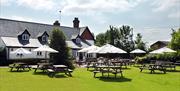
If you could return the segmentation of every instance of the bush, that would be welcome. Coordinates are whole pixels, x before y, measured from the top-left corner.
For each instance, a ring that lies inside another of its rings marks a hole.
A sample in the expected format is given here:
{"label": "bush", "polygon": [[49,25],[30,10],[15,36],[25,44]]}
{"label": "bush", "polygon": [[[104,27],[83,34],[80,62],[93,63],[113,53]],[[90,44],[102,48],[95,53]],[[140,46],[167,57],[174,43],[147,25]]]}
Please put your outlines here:
{"label": "bush", "polygon": [[150,54],[146,55],[143,57],[136,57],[135,59],[137,63],[149,63],[153,60],[157,60],[166,61],[176,62],[176,61],[180,60],[180,51],[176,53],[171,53],[157,54],[154,55]]}

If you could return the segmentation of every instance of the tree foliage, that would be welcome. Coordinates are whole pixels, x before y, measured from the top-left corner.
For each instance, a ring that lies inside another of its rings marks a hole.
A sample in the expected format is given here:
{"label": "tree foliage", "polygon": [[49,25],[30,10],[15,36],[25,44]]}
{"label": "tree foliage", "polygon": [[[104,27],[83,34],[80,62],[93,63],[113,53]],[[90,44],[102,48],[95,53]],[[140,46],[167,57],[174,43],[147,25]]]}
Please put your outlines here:
{"label": "tree foliage", "polygon": [[55,64],[61,64],[66,65],[70,68],[74,68],[73,67],[71,60],[68,60],[70,54],[69,53],[69,48],[67,46],[66,42],[66,38],[63,32],[58,29],[59,28],[54,28],[52,31],[52,33],[50,37],[50,47],[58,51],[60,53],[57,53],[51,54],[51,61]]}
{"label": "tree foliage", "polygon": [[98,46],[101,46],[105,44],[106,42],[105,34],[103,33],[101,33],[97,35],[96,38],[95,44]]}
{"label": "tree foliage", "polygon": [[142,37],[142,36],[139,32],[136,37],[135,43],[135,47],[136,49],[140,49],[146,51],[147,49],[146,48],[146,44],[143,42]]}
{"label": "tree foliage", "polygon": [[171,41],[169,45],[172,49],[177,50],[179,50],[180,52],[180,27],[177,31],[173,30],[172,37]]}
{"label": "tree foliage", "polygon": [[133,33],[133,28],[131,28],[131,27],[126,25],[125,27],[123,24],[123,26],[119,28],[119,37],[120,37],[118,41],[120,42],[117,44],[121,44],[116,46],[118,46],[118,47],[123,49],[128,52],[132,51],[134,48]]}
{"label": "tree foliage", "polygon": [[101,46],[107,43],[108,43],[115,46],[120,48],[128,52],[132,51],[134,48],[133,33],[133,29],[129,26],[125,25],[127,26],[124,25],[123,26],[118,28],[119,27],[110,26],[110,28],[104,33],[102,33],[96,36],[96,45]]}

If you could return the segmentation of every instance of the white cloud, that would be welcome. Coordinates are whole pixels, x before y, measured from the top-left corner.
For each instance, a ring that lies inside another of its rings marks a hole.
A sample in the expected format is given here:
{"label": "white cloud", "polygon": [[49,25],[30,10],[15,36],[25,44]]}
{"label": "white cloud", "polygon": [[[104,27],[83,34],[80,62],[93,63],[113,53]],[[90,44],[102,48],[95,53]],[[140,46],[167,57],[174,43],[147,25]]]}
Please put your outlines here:
{"label": "white cloud", "polygon": [[32,19],[27,17],[17,16],[11,16],[10,18],[14,20],[26,21],[30,21],[31,22],[34,20]]}
{"label": "white cloud", "polygon": [[0,0],[0,7],[1,5],[5,6],[10,5],[10,2],[11,4],[12,0]]}
{"label": "white cloud", "polygon": [[180,0],[156,0],[150,5],[154,6],[153,11],[158,13],[161,12],[167,12],[167,17],[170,18],[179,19],[180,17]]}
{"label": "white cloud", "polygon": [[2,18],[9,19],[22,21],[33,22],[47,24],[51,24],[52,22],[47,21],[43,20],[43,21],[36,19],[28,17],[20,16],[13,15],[11,16],[0,16]]}
{"label": "white cloud", "polygon": [[53,10],[54,7],[56,7],[56,3],[52,0],[17,0],[16,3],[21,6],[28,7],[29,7],[36,10]]}
{"label": "white cloud", "polygon": [[152,10],[156,12],[160,11],[164,11],[175,8],[175,7],[179,7],[180,3],[180,0],[154,0],[154,1],[151,5],[156,7]]}
{"label": "white cloud", "polygon": [[170,18],[175,18],[180,19],[180,11],[178,12],[172,13],[167,16]]}
{"label": "white cloud", "polygon": [[88,15],[99,13],[109,13],[122,12],[130,10],[134,7],[138,5],[141,1],[144,1],[142,0],[132,0],[134,1],[130,0],[67,0],[65,1],[64,2],[62,7],[62,11],[66,14],[88,14]]}
{"label": "white cloud", "polygon": [[171,35],[172,31],[171,28],[176,29],[174,30],[178,29],[178,26],[168,26],[170,27],[165,26],[163,27],[164,26],[160,27],[156,26],[158,27],[154,27],[150,26],[152,27],[137,28],[134,29],[135,34],[140,33],[143,35],[143,40],[148,42],[148,44],[152,42],[158,41],[159,40],[166,41],[171,39]]}

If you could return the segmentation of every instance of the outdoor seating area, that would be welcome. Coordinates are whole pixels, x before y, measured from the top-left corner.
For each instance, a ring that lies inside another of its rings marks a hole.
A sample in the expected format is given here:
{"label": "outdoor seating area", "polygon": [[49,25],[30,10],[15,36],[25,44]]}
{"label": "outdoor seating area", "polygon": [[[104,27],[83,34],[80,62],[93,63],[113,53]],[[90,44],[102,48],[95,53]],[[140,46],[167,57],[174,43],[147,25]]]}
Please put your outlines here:
{"label": "outdoor seating area", "polygon": [[95,58],[89,59],[88,58],[86,65],[87,63],[87,70],[88,70],[92,71],[94,75],[93,75],[96,79],[96,74],[98,73],[102,74],[102,77],[106,76],[103,74],[107,73],[108,74],[107,78],[108,77],[110,76],[108,75],[114,74],[115,79],[119,73],[121,78],[122,76],[123,78],[123,73],[122,69],[127,69],[130,64],[131,60],[129,59],[113,58],[109,59],[109,58],[100,57],[96,59]]}
{"label": "outdoor seating area", "polygon": [[141,72],[146,69],[151,71],[149,72],[151,73],[155,73],[155,69],[156,70],[162,71],[165,75],[167,69],[170,70],[176,70],[176,67],[173,62],[159,61],[155,61],[155,63],[153,64],[146,64],[142,65],[139,69],[140,69],[140,73]]}
{"label": "outdoor seating area", "polygon": [[97,73],[102,73],[102,77],[104,77],[104,73],[107,73],[108,75],[109,78],[110,73],[114,74],[116,79],[117,75],[117,74],[121,74],[121,77],[123,77],[123,72],[122,74],[121,66],[96,66],[94,72],[93,70],[94,76],[95,78]]}
{"label": "outdoor seating area", "polygon": [[48,76],[50,77],[54,77],[56,74],[61,73],[65,73],[65,75],[72,77],[72,74],[70,74],[74,71],[70,69],[69,70],[67,66],[63,65],[54,65],[51,63],[37,63],[37,65],[32,65],[30,66],[29,64],[21,62],[17,62],[17,63],[10,64],[9,67],[11,72],[15,72],[14,71],[18,72],[22,71],[20,72],[26,71],[26,69],[28,69],[27,71],[30,71],[32,68],[34,71],[34,73],[40,72],[47,73]]}
{"label": "outdoor seating area", "polygon": [[[48,91],[50,90],[55,91],[59,91],[59,89],[63,91],[107,91],[105,90],[112,91],[119,91],[119,89],[123,89],[123,91],[156,91],[158,88],[158,91],[179,91],[179,77],[180,67],[178,66],[176,67],[176,71],[170,72],[166,74],[151,74],[150,75],[149,70],[143,70],[143,72],[139,72],[139,68],[137,67],[132,66],[128,66],[129,69],[123,69],[123,77],[121,77],[121,74],[117,74],[117,76],[115,79],[115,75],[110,73],[109,78],[107,72],[106,74],[105,72],[103,77],[101,73],[97,74],[99,73],[96,74],[96,78],[92,77],[94,76],[91,71],[87,71],[87,69],[85,68],[76,68],[73,72],[73,77],[69,77],[63,74],[61,74],[52,78],[47,75],[49,73],[45,72],[45,73],[38,70],[35,74],[33,69],[27,72],[8,72],[9,68],[0,68],[0,78],[1,76],[0,82],[1,80],[0,86],[2,91],[10,91],[14,90],[19,91],[30,91],[38,89],[38,90],[43,91]],[[13,86],[12,86],[8,83],[12,83]],[[128,87],[131,86],[131,88]]]}
{"label": "outdoor seating area", "polygon": [[69,70],[67,66],[63,65],[53,65],[53,66],[47,69],[48,74],[50,77],[54,77],[56,74],[60,73],[64,73],[69,76],[72,77],[71,73],[74,71],[70,69]]}
{"label": "outdoor seating area", "polygon": [[9,64],[10,71],[14,71],[14,68],[17,72],[20,71],[25,71],[25,69],[28,69],[28,71],[31,70],[31,66],[28,65],[28,64],[21,62],[18,62],[14,63],[10,65]]}

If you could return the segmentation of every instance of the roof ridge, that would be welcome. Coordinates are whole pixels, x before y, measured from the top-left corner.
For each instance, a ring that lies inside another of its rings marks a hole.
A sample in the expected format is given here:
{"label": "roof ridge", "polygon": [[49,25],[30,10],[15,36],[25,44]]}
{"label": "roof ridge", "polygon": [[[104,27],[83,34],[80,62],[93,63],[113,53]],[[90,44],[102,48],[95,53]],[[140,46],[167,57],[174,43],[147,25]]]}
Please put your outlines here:
{"label": "roof ridge", "polygon": [[29,23],[34,24],[45,25],[52,26],[54,25],[42,23],[27,21],[20,20],[16,20],[12,19],[2,18],[0,16],[0,20],[5,20],[18,22]]}

